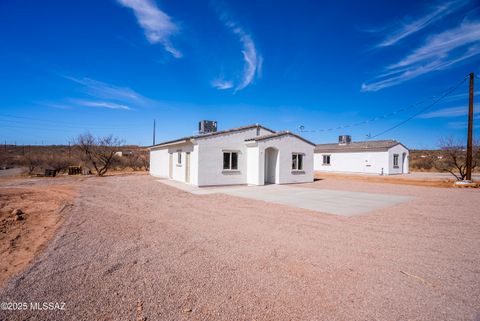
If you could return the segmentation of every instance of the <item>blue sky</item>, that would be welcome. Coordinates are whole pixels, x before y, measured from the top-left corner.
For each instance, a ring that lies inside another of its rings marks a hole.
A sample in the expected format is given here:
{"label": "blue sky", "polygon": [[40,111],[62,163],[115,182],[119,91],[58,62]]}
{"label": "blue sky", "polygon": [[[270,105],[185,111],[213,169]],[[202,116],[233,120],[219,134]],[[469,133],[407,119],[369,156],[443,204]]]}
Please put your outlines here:
{"label": "blue sky", "polygon": [[[303,136],[317,143],[333,142],[341,134],[351,134],[354,140],[364,140],[368,135],[375,136],[426,108],[446,90],[460,83],[469,72],[480,72],[480,7],[477,0],[442,1],[248,1],[120,0],[44,1],[0,0],[0,141],[21,144],[65,144],[73,137],[88,130],[97,135],[113,134],[132,144],[150,145],[153,119],[157,120],[157,142],[193,134],[200,119],[218,120],[220,130],[258,122],[275,130],[298,131],[299,126],[304,126]],[[410,121],[375,138],[400,140],[411,148],[434,148],[441,136],[465,137],[468,82],[463,82],[453,93]],[[480,81],[477,77],[477,87],[480,92]]]}

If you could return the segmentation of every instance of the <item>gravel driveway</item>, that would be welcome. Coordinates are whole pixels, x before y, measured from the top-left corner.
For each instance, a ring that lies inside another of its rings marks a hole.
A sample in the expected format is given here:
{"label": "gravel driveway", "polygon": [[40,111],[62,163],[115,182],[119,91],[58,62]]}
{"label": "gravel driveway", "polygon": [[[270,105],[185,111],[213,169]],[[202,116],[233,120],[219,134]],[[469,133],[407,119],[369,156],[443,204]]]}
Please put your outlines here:
{"label": "gravel driveway", "polygon": [[411,201],[353,217],[341,217],[275,204],[220,194],[194,195],[157,182],[152,177],[133,175],[86,179],[82,181],[65,179],[39,180],[31,184],[73,184],[78,186],[80,195],[57,236],[31,267],[0,289],[0,302],[66,302],[65,311],[0,311],[0,320],[383,320],[480,320],[480,195],[478,190],[442,189],[328,180],[318,181],[309,187],[414,196]]}

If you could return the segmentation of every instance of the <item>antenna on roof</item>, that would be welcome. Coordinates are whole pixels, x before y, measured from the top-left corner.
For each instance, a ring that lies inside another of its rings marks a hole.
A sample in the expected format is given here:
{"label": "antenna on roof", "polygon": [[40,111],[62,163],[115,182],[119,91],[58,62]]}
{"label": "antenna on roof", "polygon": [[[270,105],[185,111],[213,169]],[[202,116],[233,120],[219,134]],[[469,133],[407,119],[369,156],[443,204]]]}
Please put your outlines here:
{"label": "antenna on roof", "polygon": [[298,128],[299,132],[303,132],[305,128],[305,126],[303,125],[302,125],[298,126]]}

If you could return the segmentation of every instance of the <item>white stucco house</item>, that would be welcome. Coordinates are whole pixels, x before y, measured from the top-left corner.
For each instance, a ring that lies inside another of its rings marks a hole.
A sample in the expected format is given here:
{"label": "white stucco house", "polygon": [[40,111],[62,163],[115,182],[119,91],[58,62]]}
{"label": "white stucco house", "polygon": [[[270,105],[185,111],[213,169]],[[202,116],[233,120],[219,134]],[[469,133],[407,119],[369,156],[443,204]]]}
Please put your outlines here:
{"label": "white stucco house", "polygon": [[222,131],[216,131],[177,139],[150,146],[150,175],[158,177],[166,178],[198,186],[234,185],[241,184],[256,185],[312,182],[314,173],[313,166],[313,159],[315,144],[293,133],[286,131],[277,132],[260,125],[256,124]]}
{"label": "white stucco house", "polygon": [[315,146],[314,165],[315,171],[324,172],[346,172],[385,175],[404,174],[409,172],[409,150],[402,144],[395,140],[387,140],[365,141],[351,142],[350,136],[339,136],[339,143],[329,144],[319,144]]}

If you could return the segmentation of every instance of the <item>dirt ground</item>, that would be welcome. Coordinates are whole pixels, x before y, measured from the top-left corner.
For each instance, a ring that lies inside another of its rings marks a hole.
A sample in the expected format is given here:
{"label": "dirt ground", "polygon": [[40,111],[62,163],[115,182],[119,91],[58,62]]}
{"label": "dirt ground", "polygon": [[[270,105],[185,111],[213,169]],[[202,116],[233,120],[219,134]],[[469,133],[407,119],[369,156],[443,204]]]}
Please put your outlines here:
{"label": "dirt ground", "polygon": [[[415,172],[410,174],[385,176],[363,174],[347,173],[337,173],[333,172],[329,173],[323,172],[315,172],[315,178],[318,179],[352,180],[369,183],[377,183],[401,185],[423,186],[432,187],[438,187],[451,188],[456,180],[449,174],[437,173]],[[479,180],[478,174],[475,174],[475,181]]]}
{"label": "dirt ground", "polygon": [[[46,242],[51,239],[58,227],[62,224],[64,216],[62,214],[72,203],[74,192],[72,188],[67,186],[54,186],[46,190],[38,187],[26,188],[4,188],[0,189],[0,256],[3,258],[0,261],[0,286],[8,278],[23,270],[43,248]],[[20,215],[17,215],[13,212],[20,210]]]}
{"label": "dirt ground", "polygon": [[61,185],[74,186],[78,193],[73,207],[64,211],[65,221],[47,247],[27,269],[6,282],[0,290],[0,302],[65,302],[65,310],[41,311],[28,309],[20,311],[0,310],[0,320],[337,320],[480,320],[480,193],[473,189],[453,189],[373,183],[344,179],[323,179],[308,187],[414,196],[411,201],[353,217],[342,217],[220,194],[193,195],[163,184],[146,175],[126,175],[102,178],[17,180],[3,183],[3,188],[33,188],[46,191]]}

